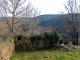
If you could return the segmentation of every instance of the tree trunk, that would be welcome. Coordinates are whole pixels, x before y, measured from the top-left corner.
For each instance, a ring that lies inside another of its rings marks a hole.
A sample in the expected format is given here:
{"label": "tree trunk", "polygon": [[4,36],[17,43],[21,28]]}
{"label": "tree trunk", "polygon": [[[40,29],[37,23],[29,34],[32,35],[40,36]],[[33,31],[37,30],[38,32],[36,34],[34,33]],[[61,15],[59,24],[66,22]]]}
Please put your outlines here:
{"label": "tree trunk", "polygon": [[78,30],[76,30],[76,43],[78,46]]}
{"label": "tree trunk", "polygon": [[31,37],[33,34],[33,30],[32,28]]}
{"label": "tree trunk", "polygon": [[75,31],[75,27],[73,30],[73,35],[74,33],[73,37],[74,41],[74,46],[76,43],[75,35],[76,37]]}

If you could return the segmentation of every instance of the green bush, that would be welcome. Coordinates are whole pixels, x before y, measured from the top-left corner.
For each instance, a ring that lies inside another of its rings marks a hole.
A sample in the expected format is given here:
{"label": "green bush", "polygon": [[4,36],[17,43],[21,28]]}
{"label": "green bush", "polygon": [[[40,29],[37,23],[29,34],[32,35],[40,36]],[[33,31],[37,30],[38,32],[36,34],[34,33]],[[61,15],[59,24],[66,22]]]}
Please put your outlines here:
{"label": "green bush", "polygon": [[46,32],[45,34],[44,32],[44,37],[45,39],[49,39],[50,38],[50,34]]}
{"label": "green bush", "polygon": [[70,43],[68,40],[64,40],[64,44],[67,45]]}
{"label": "green bush", "polygon": [[30,37],[32,45],[36,40],[38,40],[36,41],[41,40],[41,35],[34,35]]}
{"label": "green bush", "polygon": [[37,49],[38,44],[39,44],[41,39],[41,35],[33,35],[29,38],[31,39],[32,47],[33,48]]}
{"label": "green bush", "polygon": [[52,45],[53,45],[57,43],[59,39],[59,37],[56,31],[53,31],[55,32],[51,35]]}
{"label": "green bush", "polygon": [[[29,48],[39,49],[39,47],[42,48],[40,47],[45,47],[52,46],[56,44],[57,44],[58,41],[60,36],[61,36],[61,32],[58,33],[58,31],[54,31],[54,33],[48,33],[46,32],[42,34],[38,35],[32,35],[29,37],[24,36],[26,35],[16,34],[14,35],[15,43],[16,50],[17,49],[31,49]],[[59,34],[60,34],[60,35],[59,36]],[[17,41],[16,42],[16,40],[17,40]]]}

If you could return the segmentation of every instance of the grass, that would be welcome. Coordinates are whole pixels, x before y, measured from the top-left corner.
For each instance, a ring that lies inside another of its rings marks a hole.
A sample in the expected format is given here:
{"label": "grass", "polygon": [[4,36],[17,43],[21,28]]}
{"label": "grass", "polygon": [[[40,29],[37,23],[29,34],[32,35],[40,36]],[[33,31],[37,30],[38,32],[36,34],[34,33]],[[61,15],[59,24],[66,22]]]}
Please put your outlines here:
{"label": "grass", "polygon": [[15,51],[11,57],[10,60],[80,60],[80,50],[70,52],[63,50],[61,50],[56,48],[52,48],[48,49],[49,48],[45,49],[44,49],[32,51]]}

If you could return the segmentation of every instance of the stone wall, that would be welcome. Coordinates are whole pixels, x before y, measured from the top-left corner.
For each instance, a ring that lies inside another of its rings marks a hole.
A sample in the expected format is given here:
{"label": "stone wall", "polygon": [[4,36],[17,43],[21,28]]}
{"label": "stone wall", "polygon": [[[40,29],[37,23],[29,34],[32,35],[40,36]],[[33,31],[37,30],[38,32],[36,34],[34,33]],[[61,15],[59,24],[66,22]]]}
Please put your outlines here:
{"label": "stone wall", "polygon": [[9,60],[10,56],[11,58],[12,53],[14,50],[14,40],[10,40],[12,41],[8,41],[0,43],[0,60]]}

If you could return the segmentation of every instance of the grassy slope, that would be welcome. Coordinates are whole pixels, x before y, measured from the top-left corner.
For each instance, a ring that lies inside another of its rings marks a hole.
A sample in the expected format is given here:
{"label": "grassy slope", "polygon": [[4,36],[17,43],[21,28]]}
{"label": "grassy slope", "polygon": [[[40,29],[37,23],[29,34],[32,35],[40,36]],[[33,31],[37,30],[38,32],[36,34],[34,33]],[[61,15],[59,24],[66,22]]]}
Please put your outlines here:
{"label": "grassy slope", "polygon": [[15,51],[11,57],[10,60],[80,60],[80,50],[76,51],[69,52],[67,51],[56,49],[50,48],[52,49],[46,49],[34,51],[25,51],[21,52],[19,51]]}

